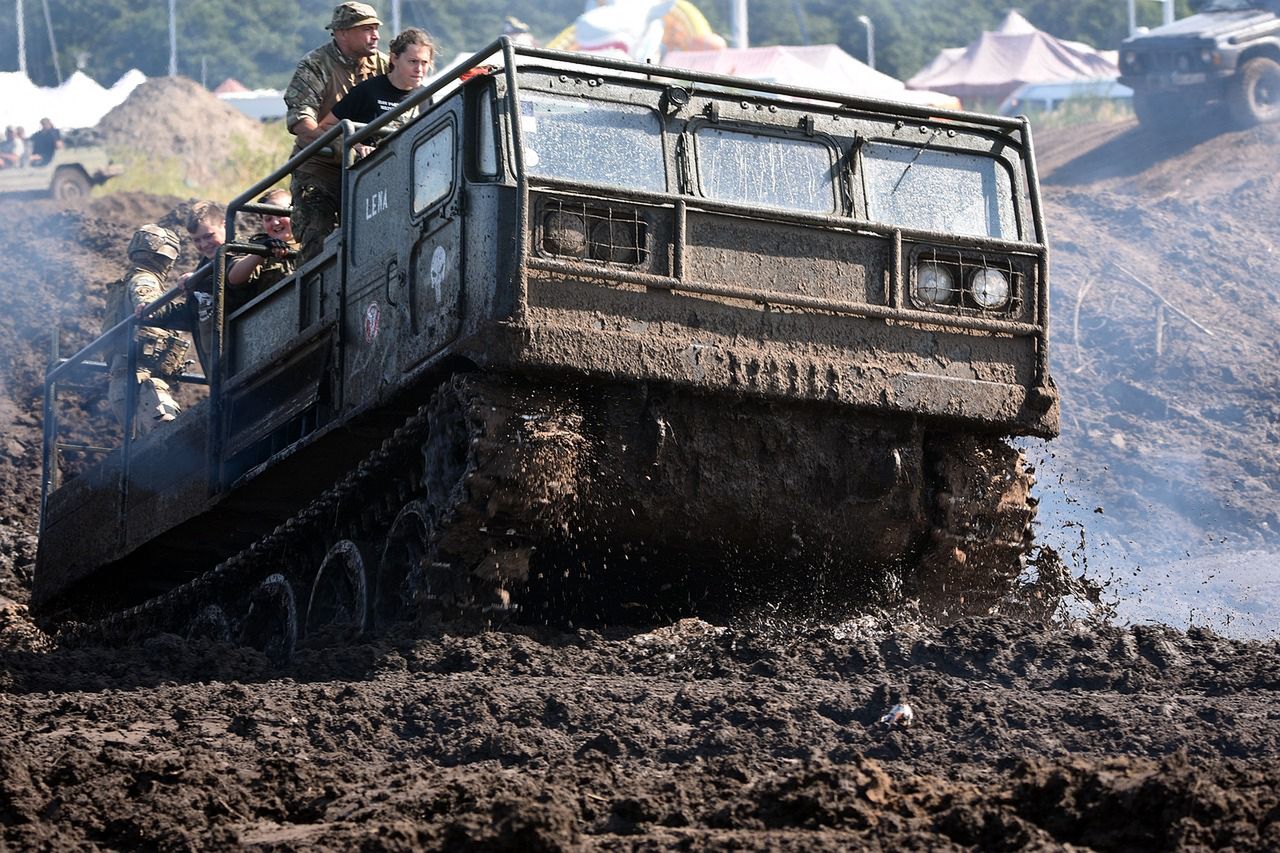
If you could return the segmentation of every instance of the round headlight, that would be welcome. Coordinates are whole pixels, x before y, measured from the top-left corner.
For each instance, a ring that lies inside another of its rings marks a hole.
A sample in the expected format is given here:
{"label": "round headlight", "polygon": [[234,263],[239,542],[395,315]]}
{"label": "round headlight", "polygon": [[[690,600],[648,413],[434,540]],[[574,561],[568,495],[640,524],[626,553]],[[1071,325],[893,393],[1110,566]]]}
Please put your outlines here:
{"label": "round headlight", "polygon": [[955,290],[953,273],[949,268],[932,262],[923,262],[917,268],[914,294],[917,299],[928,304],[941,304],[950,301]]}
{"label": "round headlight", "polygon": [[561,210],[551,210],[546,213],[543,222],[543,250],[549,254],[576,258],[585,257],[587,249],[588,239],[583,217],[577,214]]}
{"label": "round headlight", "polygon": [[976,270],[970,281],[970,293],[975,303],[982,309],[991,310],[1000,308],[1008,303],[1010,296],[1009,278],[999,270],[987,268]]}

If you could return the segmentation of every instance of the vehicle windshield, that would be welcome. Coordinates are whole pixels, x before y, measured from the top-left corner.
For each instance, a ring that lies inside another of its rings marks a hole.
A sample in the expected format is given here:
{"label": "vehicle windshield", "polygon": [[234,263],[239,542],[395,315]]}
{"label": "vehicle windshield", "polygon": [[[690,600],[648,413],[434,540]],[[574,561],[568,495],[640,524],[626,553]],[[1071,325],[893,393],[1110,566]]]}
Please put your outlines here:
{"label": "vehicle windshield", "polygon": [[974,153],[882,142],[866,142],[861,151],[868,220],[876,223],[957,235],[1017,239],[1012,183],[1009,174],[995,158]]}
{"label": "vehicle windshield", "polygon": [[644,191],[665,192],[667,187],[660,119],[656,111],[645,107],[594,100],[558,98],[528,91],[521,94],[520,117],[524,151],[524,164],[528,174]]}
{"label": "vehicle windshield", "polygon": [[710,126],[696,130],[695,141],[699,180],[703,195],[709,198],[830,215],[835,211],[835,182],[833,178],[831,149],[823,143]]}

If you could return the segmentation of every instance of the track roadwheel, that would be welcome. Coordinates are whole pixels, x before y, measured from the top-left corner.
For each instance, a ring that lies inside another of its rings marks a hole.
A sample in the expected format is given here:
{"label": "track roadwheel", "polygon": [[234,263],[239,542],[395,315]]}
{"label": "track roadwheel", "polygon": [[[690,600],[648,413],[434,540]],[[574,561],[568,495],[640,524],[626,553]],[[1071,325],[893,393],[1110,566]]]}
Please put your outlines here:
{"label": "track roadwheel", "polygon": [[87,176],[78,167],[64,166],[58,168],[53,177],[50,187],[50,194],[52,198],[62,201],[73,201],[87,197],[91,189],[91,184]]}
{"label": "track roadwheel", "polygon": [[368,590],[365,549],[353,541],[344,539],[339,541],[329,550],[314,579],[307,610],[306,629],[308,636],[332,631],[357,636],[366,630],[368,619]]}
{"label": "track roadwheel", "polygon": [[1240,127],[1248,127],[1280,119],[1280,63],[1265,57],[1256,57],[1245,62],[1229,83],[1228,104],[1233,119]]}
{"label": "track roadwheel", "polygon": [[241,644],[263,651],[274,663],[282,664],[290,660],[295,650],[298,636],[298,622],[295,596],[291,585],[282,574],[272,574],[261,582],[252,594],[241,632]]}
{"label": "track roadwheel", "polygon": [[186,634],[187,640],[206,640],[218,643],[227,642],[231,636],[231,630],[229,621],[223,609],[217,605],[211,604],[204,607],[189,623]]}
{"label": "track roadwheel", "polygon": [[381,629],[398,620],[412,617],[416,608],[419,591],[422,585],[425,567],[429,560],[433,527],[430,508],[424,501],[412,501],[404,506],[390,528],[379,564],[374,588],[373,615],[375,627]]}
{"label": "track roadwheel", "polygon": [[374,608],[375,625],[384,627],[400,619],[420,617],[429,623],[475,615],[479,612],[473,592],[472,576],[457,558],[442,552],[437,542],[432,510],[425,501],[413,501],[403,508],[389,532],[378,571]]}

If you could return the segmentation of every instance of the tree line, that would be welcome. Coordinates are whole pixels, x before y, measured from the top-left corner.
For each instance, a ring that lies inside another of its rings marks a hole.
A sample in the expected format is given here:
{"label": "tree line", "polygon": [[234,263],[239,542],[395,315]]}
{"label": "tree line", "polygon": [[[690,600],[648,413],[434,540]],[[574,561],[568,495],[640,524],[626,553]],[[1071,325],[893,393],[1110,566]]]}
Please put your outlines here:
{"label": "tree line", "polygon": [[[1082,41],[1103,49],[1115,49],[1128,32],[1126,0],[952,0],[749,0],[750,39],[753,45],[834,43],[861,60],[866,58],[866,29],[857,19],[865,14],[875,25],[876,68],[905,80],[919,70],[943,48],[963,46],[984,31],[995,28],[1013,4],[1035,25],[1059,37]],[[174,0],[178,73],[213,86],[230,76],[250,87],[284,86],[301,54],[328,39],[324,27],[337,0]],[[168,73],[170,52],[168,0],[24,0],[27,71],[36,84],[50,86],[79,68],[107,87],[132,67],[152,77]],[[583,0],[401,0],[401,24],[425,27],[439,40],[442,60],[480,48],[500,33],[507,15],[520,17],[542,41],[555,36],[583,10]],[[0,20],[0,71],[18,69],[17,30],[13,3]],[[729,34],[731,0],[694,0],[718,33]],[[1160,3],[1138,0],[1139,25],[1157,26],[1162,18]],[[391,0],[374,0],[385,22],[384,43],[390,40]],[[1189,14],[1188,0],[1177,0],[1178,17]]]}

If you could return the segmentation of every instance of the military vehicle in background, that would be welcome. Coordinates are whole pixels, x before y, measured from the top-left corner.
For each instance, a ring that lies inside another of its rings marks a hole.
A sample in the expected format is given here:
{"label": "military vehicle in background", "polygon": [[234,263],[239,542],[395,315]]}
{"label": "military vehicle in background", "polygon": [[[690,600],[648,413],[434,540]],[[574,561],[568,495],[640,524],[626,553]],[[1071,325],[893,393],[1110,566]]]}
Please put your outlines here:
{"label": "military vehicle in background", "polygon": [[63,132],[63,147],[55,150],[54,155],[47,164],[21,166],[0,170],[0,194],[19,193],[41,194],[58,200],[69,201],[87,197],[93,187],[104,183],[112,177],[118,176],[123,170],[122,166],[112,162],[96,132],[91,129],[74,129]]}
{"label": "military vehicle in background", "polygon": [[404,102],[423,111],[357,163],[353,146],[376,139],[395,111],[366,126],[340,125],[228,206],[229,251],[262,251],[235,235],[236,214],[271,210],[249,201],[327,145],[340,148],[344,169],[342,226],[298,272],[228,315],[220,267],[210,398],[181,416],[65,477],[67,441],[58,392],[104,344],[99,339],[47,375],[44,502],[32,608],[47,626],[89,623],[99,636],[171,631],[232,637],[285,656],[300,639],[364,629],[409,615],[464,618],[516,612],[581,619],[651,595],[676,608],[752,595],[775,600],[791,585],[854,600],[899,578],[962,609],[989,605],[1022,569],[1034,514],[1030,474],[1006,436],[1057,434],[1059,401],[1048,371],[1048,253],[1027,121],[949,112],[518,46],[503,40]]}
{"label": "military vehicle in background", "polygon": [[1120,82],[1134,90],[1134,110],[1143,126],[1158,130],[1169,130],[1187,126],[1189,118],[1210,108],[1225,106],[1235,125],[1247,127],[1280,119],[1280,0],[1191,0],[1196,14],[1124,40],[1120,50]]}

